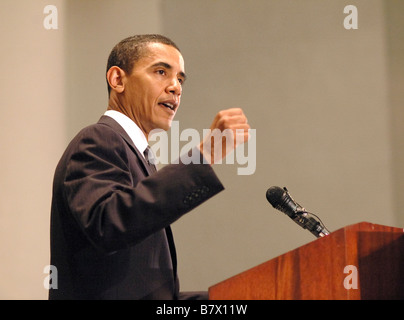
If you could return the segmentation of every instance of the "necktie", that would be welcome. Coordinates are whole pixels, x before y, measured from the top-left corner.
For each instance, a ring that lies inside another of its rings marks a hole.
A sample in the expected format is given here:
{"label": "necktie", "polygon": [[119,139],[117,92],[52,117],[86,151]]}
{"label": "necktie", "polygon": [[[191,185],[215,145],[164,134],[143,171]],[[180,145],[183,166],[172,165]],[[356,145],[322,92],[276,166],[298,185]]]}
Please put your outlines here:
{"label": "necktie", "polygon": [[156,172],[157,170],[155,164],[155,158],[153,152],[150,147],[151,146],[147,146],[144,152],[144,155],[147,162],[152,173]]}
{"label": "necktie", "polygon": [[[177,279],[177,260],[175,247],[172,232],[170,226],[169,226],[165,228],[166,242],[167,244],[166,249],[168,249],[167,254],[171,257],[171,261],[173,269],[174,283],[174,287],[178,286]],[[144,152],[145,159],[147,162],[152,175],[157,170],[155,165],[156,159],[153,152],[150,147],[151,146],[147,146]]]}

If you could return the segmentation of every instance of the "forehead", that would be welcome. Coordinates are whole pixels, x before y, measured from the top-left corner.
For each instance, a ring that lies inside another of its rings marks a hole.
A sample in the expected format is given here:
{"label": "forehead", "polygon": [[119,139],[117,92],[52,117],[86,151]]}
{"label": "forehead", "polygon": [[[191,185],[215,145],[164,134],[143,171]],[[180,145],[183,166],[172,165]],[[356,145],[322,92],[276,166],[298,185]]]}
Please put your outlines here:
{"label": "forehead", "polygon": [[178,72],[184,72],[184,61],[182,56],[180,52],[175,48],[169,45],[164,44],[160,43],[150,43],[145,46],[144,51],[141,58],[138,60],[137,65],[142,65],[143,67],[155,64],[157,62],[164,62],[170,64],[171,66],[179,69]]}

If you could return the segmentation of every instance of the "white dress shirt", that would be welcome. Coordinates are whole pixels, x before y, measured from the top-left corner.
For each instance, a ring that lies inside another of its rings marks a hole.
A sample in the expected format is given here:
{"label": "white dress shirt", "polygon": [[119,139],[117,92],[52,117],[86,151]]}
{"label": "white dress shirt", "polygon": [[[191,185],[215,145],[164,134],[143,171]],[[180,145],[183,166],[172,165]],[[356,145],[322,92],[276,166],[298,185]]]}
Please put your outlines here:
{"label": "white dress shirt", "polygon": [[131,119],[122,113],[114,110],[108,110],[103,114],[112,118],[125,130],[125,132],[128,134],[132,141],[143,156],[144,156],[144,152],[148,146],[148,142],[144,134],[135,122]]}

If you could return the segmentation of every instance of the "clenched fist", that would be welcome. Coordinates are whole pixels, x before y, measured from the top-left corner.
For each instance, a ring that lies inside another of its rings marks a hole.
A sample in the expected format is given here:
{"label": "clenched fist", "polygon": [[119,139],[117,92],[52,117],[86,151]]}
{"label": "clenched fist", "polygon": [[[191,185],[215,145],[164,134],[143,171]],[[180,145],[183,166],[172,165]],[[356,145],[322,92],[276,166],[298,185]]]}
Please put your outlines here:
{"label": "clenched fist", "polygon": [[222,110],[216,115],[210,128],[210,132],[199,145],[199,149],[204,156],[208,163],[212,164],[220,162],[224,158],[240,144],[244,143],[248,140],[249,136],[248,130],[250,129],[247,119],[241,108],[230,108],[232,109]]}

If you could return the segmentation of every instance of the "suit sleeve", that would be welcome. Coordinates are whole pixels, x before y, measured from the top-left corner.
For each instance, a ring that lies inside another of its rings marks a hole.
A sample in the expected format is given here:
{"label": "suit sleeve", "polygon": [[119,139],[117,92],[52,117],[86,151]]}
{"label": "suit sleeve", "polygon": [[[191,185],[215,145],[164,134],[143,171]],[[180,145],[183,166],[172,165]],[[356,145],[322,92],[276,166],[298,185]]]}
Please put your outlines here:
{"label": "suit sleeve", "polygon": [[151,176],[144,177],[142,171],[138,167],[139,177],[133,177],[133,166],[140,165],[131,159],[134,155],[128,155],[128,149],[120,136],[112,131],[108,134],[96,128],[92,128],[90,132],[83,133],[66,163],[66,172],[64,182],[64,196],[70,211],[79,227],[91,243],[100,250],[109,253],[136,244],[157,231],[163,229],[200,204],[221,191],[223,187],[210,165],[206,164],[174,164],[168,165]]}

